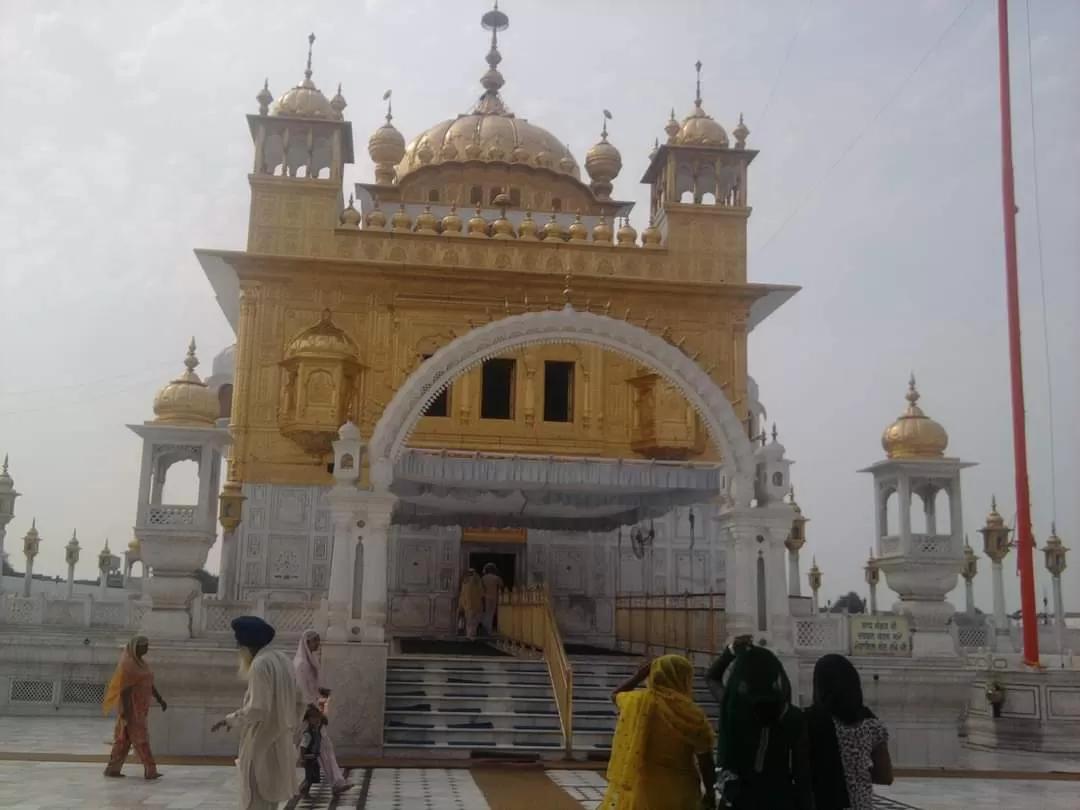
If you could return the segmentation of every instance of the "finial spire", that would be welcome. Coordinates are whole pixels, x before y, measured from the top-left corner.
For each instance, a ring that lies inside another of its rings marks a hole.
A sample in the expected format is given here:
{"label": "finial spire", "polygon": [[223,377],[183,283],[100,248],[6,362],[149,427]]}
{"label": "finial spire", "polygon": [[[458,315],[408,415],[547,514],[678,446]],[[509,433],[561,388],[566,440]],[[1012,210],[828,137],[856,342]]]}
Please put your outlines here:
{"label": "finial spire", "polygon": [[392,114],[392,89],[387,89],[383,96],[383,100],[387,102],[387,109],[385,119],[387,125],[390,125],[393,117]]}
{"label": "finial spire", "polygon": [[2,474],[8,474],[9,462],[8,455],[9,454],[5,453],[2,466]]}
{"label": "finial spire", "polygon": [[186,369],[190,372],[194,372],[199,363],[196,353],[196,342],[194,337],[192,336],[184,363]]}
{"label": "finial spire", "polygon": [[702,106],[701,85],[701,71],[704,64],[699,60],[695,63],[696,77],[695,106],[700,108]]}
{"label": "finial spire", "polygon": [[612,114],[609,110],[605,109],[603,111],[603,120],[601,136],[602,141],[606,142],[608,137],[607,122],[612,119]]}
{"label": "finial spire", "polygon": [[314,33],[310,33],[308,39],[309,45],[306,64],[305,74],[305,83],[310,83],[312,78],[312,59],[313,47],[316,37]]}
{"label": "finial spire", "polygon": [[[482,78],[481,82],[486,91],[478,107],[483,105],[485,98],[496,97],[499,89],[503,86],[504,80],[501,74],[497,69],[502,60],[498,47],[498,33],[505,30],[509,27],[509,17],[499,9],[496,1],[493,8],[482,16],[481,21],[482,28],[491,31],[491,43],[486,59],[489,69]],[[506,111],[496,109],[489,112],[503,113]]]}
{"label": "finial spire", "polygon": [[778,432],[777,427],[775,421],[772,425],[771,436],[773,442],[776,442],[778,438]]}
{"label": "finial spire", "polygon": [[991,507],[991,511],[997,511],[996,494],[992,494]]}

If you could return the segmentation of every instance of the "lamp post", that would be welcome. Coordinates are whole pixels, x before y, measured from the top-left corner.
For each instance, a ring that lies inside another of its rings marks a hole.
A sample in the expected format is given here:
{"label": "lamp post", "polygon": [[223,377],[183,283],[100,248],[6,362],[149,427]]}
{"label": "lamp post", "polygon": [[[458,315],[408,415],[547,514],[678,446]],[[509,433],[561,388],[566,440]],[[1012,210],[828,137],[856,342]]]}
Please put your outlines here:
{"label": "lamp post", "polygon": [[973,581],[977,574],[978,564],[978,557],[968,542],[966,535],[965,540],[963,564],[961,575],[965,582],[965,612],[973,616],[975,612]]}
{"label": "lamp post", "polygon": [[38,553],[41,539],[36,527],[36,518],[34,518],[31,527],[24,537],[23,545],[23,549],[26,560],[26,566],[24,578],[23,595],[25,598],[31,596],[33,576],[33,562]]}
{"label": "lamp post", "polygon": [[1056,534],[1056,525],[1052,524],[1051,533],[1043,550],[1046,570],[1051,574],[1055,617],[1055,632],[1058,651],[1059,656],[1063,655],[1064,628],[1064,609],[1061,578],[1067,566],[1066,557],[1068,550]]}
{"label": "lamp post", "polygon": [[873,555],[873,550],[871,549],[869,557],[864,569],[866,582],[869,587],[869,609],[870,615],[876,615],[878,611],[877,608],[877,587],[880,581],[881,572],[879,562]]}
{"label": "lamp post", "polygon": [[789,534],[784,544],[789,553],[788,561],[789,565],[788,571],[789,596],[801,597],[800,552],[806,542],[805,527],[808,520],[803,514],[795,498],[794,486],[790,488],[789,495],[789,501],[795,513]]}
{"label": "lamp post", "polygon": [[821,587],[823,578],[822,573],[816,562],[816,558],[814,558],[808,576],[808,580],[812,593],[812,611],[815,616],[820,612],[819,599],[819,591]]}
{"label": "lamp post", "polygon": [[[1012,546],[1010,531],[997,509],[996,498],[992,498],[991,510],[987,517],[985,526],[978,531],[984,538],[984,553],[992,560],[993,594],[993,604],[995,632],[999,636],[1008,634],[1009,628],[1006,613],[1002,563]],[[1035,617],[1031,615],[1031,620],[1035,622]]]}
{"label": "lamp post", "polygon": [[65,558],[67,565],[67,580],[66,599],[72,599],[74,592],[74,570],[79,560],[80,552],[80,546],[74,529],[72,536],[65,548]]}
{"label": "lamp post", "polygon": [[108,576],[110,572],[115,566],[115,559],[109,548],[108,539],[106,539],[104,547],[98,556],[99,584],[98,598],[102,601],[107,600]]}

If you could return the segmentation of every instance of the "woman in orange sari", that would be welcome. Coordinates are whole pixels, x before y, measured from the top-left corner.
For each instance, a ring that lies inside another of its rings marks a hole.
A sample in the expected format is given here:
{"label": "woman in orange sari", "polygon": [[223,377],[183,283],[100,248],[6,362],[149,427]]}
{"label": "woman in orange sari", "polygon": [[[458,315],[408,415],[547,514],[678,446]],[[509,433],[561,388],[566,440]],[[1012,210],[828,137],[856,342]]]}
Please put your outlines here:
{"label": "woman in orange sari", "polygon": [[143,765],[145,779],[154,780],[162,776],[158,770],[149,745],[148,728],[148,716],[153,698],[164,712],[168,707],[154,686],[153,674],[145,660],[149,648],[148,639],[144,636],[136,636],[130,640],[123,650],[120,660],[107,687],[103,704],[104,713],[108,715],[115,707],[117,714],[113,747],[104,773],[106,777],[118,778],[123,776],[121,769],[129,751],[133,746]]}
{"label": "woman in orange sari", "polygon": [[[698,810],[715,807],[715,770],[713,762],[714,731],[705,714],[693,699],[694,669],[689,660],[679,655],[666,655],[644,665],[613,694],[619,714],[607,776],[609,785],[599,810]],[[647,679],[646,689],[635,688]]]}

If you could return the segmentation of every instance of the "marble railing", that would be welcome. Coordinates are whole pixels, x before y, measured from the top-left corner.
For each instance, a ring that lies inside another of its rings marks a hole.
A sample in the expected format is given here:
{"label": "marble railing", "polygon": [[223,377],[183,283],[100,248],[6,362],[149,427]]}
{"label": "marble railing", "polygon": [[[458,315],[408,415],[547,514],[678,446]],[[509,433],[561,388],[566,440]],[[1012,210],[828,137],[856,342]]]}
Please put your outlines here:
{"label": "marble railing", "polygon": [[[56,598],[41,593],[26,597],[14,594],[0,594],[0,625],[39,626],[61,629],[93,628],[135,631],[142,625],[143,616],[151,604],[134,596],[125,600],[99,600],[92,597]],[[209,595],[192,603],[192,626],[195,637],[231,636],[231,620],[242,615],[258,615],[271,623],[281,637],[295,637],[310,628],[325,633],[327,618],[324,602],[238,601],[219,600]]]}
{"label": "marble railing", "polygon": [[836,614],[826,613],[815,616],[793,619],[793,641],[796,652],[819,653],[835,653],[850,654],[851,648],[848,615],[841,613]]}

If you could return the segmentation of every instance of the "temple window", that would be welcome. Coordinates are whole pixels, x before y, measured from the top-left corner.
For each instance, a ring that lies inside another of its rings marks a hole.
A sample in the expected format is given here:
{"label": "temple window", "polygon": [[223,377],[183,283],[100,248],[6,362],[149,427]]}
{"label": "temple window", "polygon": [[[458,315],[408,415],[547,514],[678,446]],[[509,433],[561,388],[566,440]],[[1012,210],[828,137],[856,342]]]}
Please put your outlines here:
{"label": "temple window", "polygon": [[562,202],[560,198],[553,198],[551,204],[551,208],[553,212],[562,212]]}
{"label": "temple window", "polygon": [[224,384],[218,389],[219,413],[219,418],[228,419],[231,417],[231,413],[233,386],[232,384]]}
{"label": "temple window", "polygon": [[573,421],[573,393],[574,363],[562,361],[546,361],[544,365],[544,407],[543,418],[545,422],[558,422],[567,423]]}
{"label": "temple window", "polygon": [[440,195],[438,189],[430,189],[428,192],[428,202],[433,203],[439,202]]}
{"label": "temple window", "polygon": [[[448,417],[450,412],[449,405],[449,385],[439,393],[439,394],[428,406],[424,413],[425,416],[432,417]],[[424,361],[431,357],[431,354],[422,356]]]}
{"label": "temple window", "polygon": [[481,419],[514,419],[515,359],[494,358],[484,362],[482,368],[481,393]]}
{"label": "temple window", "polygon": [[521,207],[521,192],[520,188],[511,188],[509,191],[510,205],[515,208]]}
{"label": "temple window", "polygon": [[470,190],[470,204],[474,205],[483,204],[483,188],[478,185],[473,185]]}

